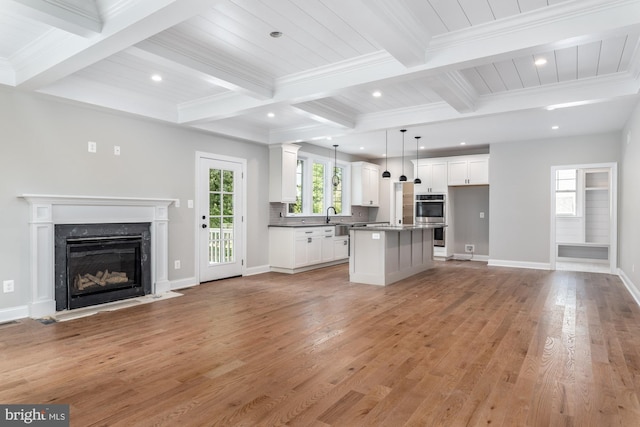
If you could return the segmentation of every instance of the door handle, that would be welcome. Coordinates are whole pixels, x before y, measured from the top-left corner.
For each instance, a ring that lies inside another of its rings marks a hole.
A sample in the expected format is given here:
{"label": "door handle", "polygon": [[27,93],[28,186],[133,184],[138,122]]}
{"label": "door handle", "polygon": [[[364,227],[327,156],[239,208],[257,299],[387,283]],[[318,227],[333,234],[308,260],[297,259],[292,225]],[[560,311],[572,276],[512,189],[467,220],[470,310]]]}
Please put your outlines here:
{"label": "door handle", "polygon": [[205,229],[207,228],[207,225],[206,224],[202,224],[202,228]]}

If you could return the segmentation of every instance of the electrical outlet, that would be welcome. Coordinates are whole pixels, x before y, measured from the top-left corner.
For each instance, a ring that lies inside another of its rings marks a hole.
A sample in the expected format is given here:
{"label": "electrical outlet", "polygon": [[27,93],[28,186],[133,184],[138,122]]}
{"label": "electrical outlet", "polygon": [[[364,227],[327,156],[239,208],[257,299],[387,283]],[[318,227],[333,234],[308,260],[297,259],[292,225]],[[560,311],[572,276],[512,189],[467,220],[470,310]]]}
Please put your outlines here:
{"label": "electrical outlet", "polygon": [[465,252],[468,253],[473,253],[475,250],[475,246],[472,244],[465,244]]}
{"label": "electrical outlet", "polygon": [[6,280],[4,281],[3,282],[3,292],[5,293],[9,293],[14,292],[14,280]]}
{"label": "electrical outlet", "polygon": [[485,214],[484,212],[480,212],[479,216],[480,216],[481,219],[484,219],[485,218]]}
{"label": "electrical outlet", "polygon": [[118,156],[122,153],[121,152],[120,146],[114,146],[114,155]]}
{"label": "electrical outlet", "polygon": [[178,270],[179,269],[181,268],[181,261],[179,260],[175,260],[174,263],[174,269]]}

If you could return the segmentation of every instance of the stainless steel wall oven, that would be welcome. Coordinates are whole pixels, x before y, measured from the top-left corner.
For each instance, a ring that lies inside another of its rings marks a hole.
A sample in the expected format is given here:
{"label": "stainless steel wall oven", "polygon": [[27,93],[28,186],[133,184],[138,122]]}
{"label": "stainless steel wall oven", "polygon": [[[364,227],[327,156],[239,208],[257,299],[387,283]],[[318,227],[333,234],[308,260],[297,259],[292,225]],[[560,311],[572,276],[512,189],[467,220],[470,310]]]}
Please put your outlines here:
{"label": "stainless steel wall oven", "polygon": [[415,201],[415,224],[436,223],[446,223],[446,194],[416,194]]}

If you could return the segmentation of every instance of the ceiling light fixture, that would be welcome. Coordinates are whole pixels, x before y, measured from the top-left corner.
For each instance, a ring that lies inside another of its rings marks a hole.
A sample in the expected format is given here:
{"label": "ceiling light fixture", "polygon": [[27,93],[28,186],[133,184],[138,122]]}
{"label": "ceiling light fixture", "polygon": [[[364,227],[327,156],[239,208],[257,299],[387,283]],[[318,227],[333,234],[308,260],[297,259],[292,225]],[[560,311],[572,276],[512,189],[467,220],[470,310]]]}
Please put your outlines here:
{"label": "ceiling light fixture", "polygon": [[382,178],[384,179],[388,179],[392,176],[388,169],[388,160],[387,156],[388,150],[388,130],[385,130],[385,170],[382,174]]}
{"label": "ceiling light fixture", "polygon": [[534,63],[537,66],[542,66],[546,64],[547,62],[548,61],[544,58],[539,58],[535,60]]}
{"label": "ceiling light fixture", "polygon": [[460,145],[466,145],[466,142],[462,141],[464,142],[460,142]]}
{"label": "ceiling light fixture", "polygon": [[559,129],[559,126],[555,125],[550,129],[555,130]]}
{"label": "ceiling light fixture", "polygon": [[379,91],[374,91],[372,94],[373,97],[381,97],[382,95],[383,94]]}
{"label": "ceiling light fixture", "polygon": [[156,82],[158,82],[162,81],[162,76],[158,74],[153,74],[151,77],[152,80]]}
{"label": "ceiling light fixture", "polygon": [[283,34],[282,32],[278,31],[273,31],[268,35],[273,38],[278,38],[282,36]]}
{"label": "ceiling light fixture", "polygon": [[270,118],[274,118],[275,116],[276,115],[272,112],[270,112],[266,115]]}
{"label": "ceiling light fixture", "polygon": [[337,173],[338,168],[337,167],[337,149],[338,145],[333,144],[334,150],[334,173],[332,179],[332,184],[334,188],[337,188],[340,183],[340,179]]}
{"label": "ceiling light fixture", "polygon": [[414,184],[421,184],[421,180],[418,176],[418,169],[419,171],[418,162],[419,158],[418,154],[418,150],[419,140],[421,137],[422,136],[417,136],[415,137],[416,141],[416,176],[414,180]]}
{"label": "ceiling light fixture", "polygon": [[404,135],[406,131],[406,129],[401,129],[400,132],[402,132],[402,174],[399,178],[400,183],[401,182],[405,182],[407,181],[407,177],[404,174]]}

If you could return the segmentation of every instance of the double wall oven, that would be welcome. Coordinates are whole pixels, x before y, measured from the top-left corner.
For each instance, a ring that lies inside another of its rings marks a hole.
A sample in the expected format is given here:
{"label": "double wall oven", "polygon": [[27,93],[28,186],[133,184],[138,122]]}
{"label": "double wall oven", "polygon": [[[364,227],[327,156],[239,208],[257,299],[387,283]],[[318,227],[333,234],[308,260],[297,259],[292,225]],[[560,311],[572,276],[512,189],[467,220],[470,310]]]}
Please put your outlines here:
{"label": "double wall oven", "polygon": [[[415,194],[415,224],[442,223],[446,223],[446,195],[429,193],[430,194]],[[445,232],[444,228],[436,228],[434,231],[434,246],[443,247],[445,246]]]}

